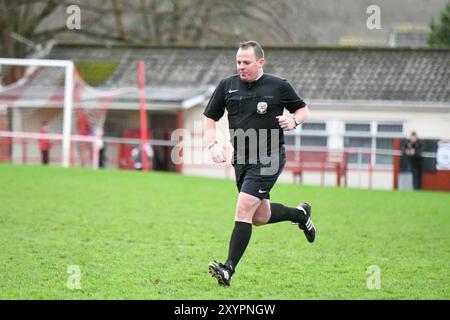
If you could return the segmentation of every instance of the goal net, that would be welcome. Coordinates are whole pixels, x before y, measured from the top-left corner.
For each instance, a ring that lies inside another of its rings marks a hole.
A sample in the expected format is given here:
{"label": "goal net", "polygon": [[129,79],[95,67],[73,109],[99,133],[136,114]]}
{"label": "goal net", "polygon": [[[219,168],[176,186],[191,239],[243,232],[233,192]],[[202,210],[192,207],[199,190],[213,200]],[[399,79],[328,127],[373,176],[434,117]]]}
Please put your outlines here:
{"label": "goal net", "polygon": [[13,163],[35,163],[48,162],[52,164],[60,164],[65,167],[72,166],[88,166],[97,167],[101,161],[99,151],[105,146],[102,140],[106,114],[112,99],[120,93],[118,90],[99,90],[87,84],[81,77],[71,61],[55,60],[9,59],[0,59],[0,161],[9,161]]}

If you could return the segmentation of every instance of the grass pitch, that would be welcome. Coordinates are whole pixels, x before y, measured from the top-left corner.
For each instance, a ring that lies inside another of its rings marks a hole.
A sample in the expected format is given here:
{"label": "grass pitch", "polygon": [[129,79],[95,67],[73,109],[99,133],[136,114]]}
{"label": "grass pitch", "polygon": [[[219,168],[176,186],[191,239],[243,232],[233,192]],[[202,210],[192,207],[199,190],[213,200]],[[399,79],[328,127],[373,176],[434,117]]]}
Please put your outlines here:
{"label": "grass pitch", "polygon": [[[212,259],[222,261],[226,258],[229,238],[233,227],[236,192],[234,181],[189,177],[172,174],[80,169],[65,169],[54,167],[4,165],[0,166],[0,299],[450,299],[450,197],[448,193],[375,191],[304,186],[277,183],[271,194],[272,201],[292,206],[306,200],[312,204],[314,222],[318,230],[316,242],[309,245],[300,229],[287,222],[254,228],[251,241],[229,288],[219,287],[206,269]],[[381,288],[372,290],[367,288],[368,266],[377,265],[381,272]],[[68,266],[79,266],[81,277],[68,273]]]}

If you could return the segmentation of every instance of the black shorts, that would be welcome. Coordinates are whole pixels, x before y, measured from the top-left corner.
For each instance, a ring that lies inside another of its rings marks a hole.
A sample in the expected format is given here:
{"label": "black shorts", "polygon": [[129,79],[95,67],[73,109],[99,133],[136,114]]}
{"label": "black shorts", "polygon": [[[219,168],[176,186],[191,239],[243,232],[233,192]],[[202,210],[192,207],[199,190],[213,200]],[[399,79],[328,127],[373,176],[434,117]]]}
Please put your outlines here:
{"label": "black shorts", "polygon": [[235,170],[236,184],[239,192],[243,192],[254,196],[261,199],[270,199],[270,192],[282,171],[286,162],[286,155],[285,155],[284,146],[280,151],[278,159],[272,159],[272,162],[266,165],[260,164],[232,164]]}

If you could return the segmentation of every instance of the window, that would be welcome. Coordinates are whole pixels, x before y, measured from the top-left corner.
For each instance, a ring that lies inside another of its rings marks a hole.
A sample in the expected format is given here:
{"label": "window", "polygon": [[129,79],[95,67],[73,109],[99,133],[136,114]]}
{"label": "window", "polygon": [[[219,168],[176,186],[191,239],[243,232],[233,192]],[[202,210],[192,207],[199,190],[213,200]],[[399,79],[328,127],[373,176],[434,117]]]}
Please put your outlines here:
{"label": "window", "polygon": [[392,155],[390,154],[393,149],[393,140],[396,138],[403,138],[403,123],[390,123],[378,122],[366,123],[363,122],[359,123],[345,123],[344,148],[360,149],[354,154],[349,154],[348,163],[355,164],[361,164],[365,165],[369,164],[370,159],[369,152],[375,153],[375,157],[371,160],[373,165],[392,165],[393,161]]}
{"label": "window", "polygon": [[295,130],[285,132],[285,141],[286,145],[297,147],[314,147],[327,148],[328,144],[328,136],[326,122],[316,121],[309,122],[309,121],[296,128]]}
{"label": "window", "polygon": [[391,138],[376,138],[376,148],[377,152],[376,159],[376,164],[391,165],[392,165],[393,157],[390,155],[386,154],[382,154],[384,150],[385,151],[389,151],[393,150],[393,139]]}
{"label": "window", "polygon": [[326,131],[326,123],[322,122],[307,122],[303,124],[302,123],[301,127],[303,131]]}
{"label": "window", "polygon": [[403,131],[403,125],[401,124],[378,124],[377,128],[377,132],[380,133],[391,133],[393,132],[398,133],[402,133]]}
{"label": "window", "polygon": [[300,146],[305,147],[316,147],[327,148],[328,144],[328,138],[326,122],[314,121],[306,122],[301,125],[300,132]]}
{"label": "window", "polygon": [[327,146],[328,138],[325,136],[301,136],[300,144],[301,146],[314,147],[322,147],[326,148]]}
{"label": "window", "polygon": [[357,164],[368,164],[369,162],[369,156],[366,152],[370,152],[372,144],[372,139],[368,137],[345,137],[344,140],[344,147],[347,148],[353,148],[364,149],[365,153],[350,154],[348,158],[348,163]]}
{"label": "window", "polygon": [[285,134],[285,144],[291,146],[295,146],[296,144],[296,135],[292,134]]}
{"label": "window", "polygon": [[377,127],[376,148],[377,154],[375,163],[382,165],[393,165],[393,156],[388,154],[382,154],[384,153],[388,153],[393,150],[393,142],[394,138],[403,138],[403,124],[395,123],[378,123]]}
{"label": "window", "polygon": [[346,124],[345,125],[345,131],[348,132],[370,132],[370,124],[352,123],[348,123]]}

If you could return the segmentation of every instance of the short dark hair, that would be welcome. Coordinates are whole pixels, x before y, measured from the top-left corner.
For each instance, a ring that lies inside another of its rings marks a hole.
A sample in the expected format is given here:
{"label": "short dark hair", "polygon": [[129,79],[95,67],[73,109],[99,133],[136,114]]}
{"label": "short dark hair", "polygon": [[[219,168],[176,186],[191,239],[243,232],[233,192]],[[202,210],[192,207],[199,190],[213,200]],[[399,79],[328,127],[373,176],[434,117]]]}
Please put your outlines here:
{"label": "short dark hair", "polygon": [[247,41],[240,43],[239,48],[245,50],[251,47],[254,51],[256,59],[257,60],[264,58],[264,52],[260,44],[256,41],[250,40],[252,41]]}

